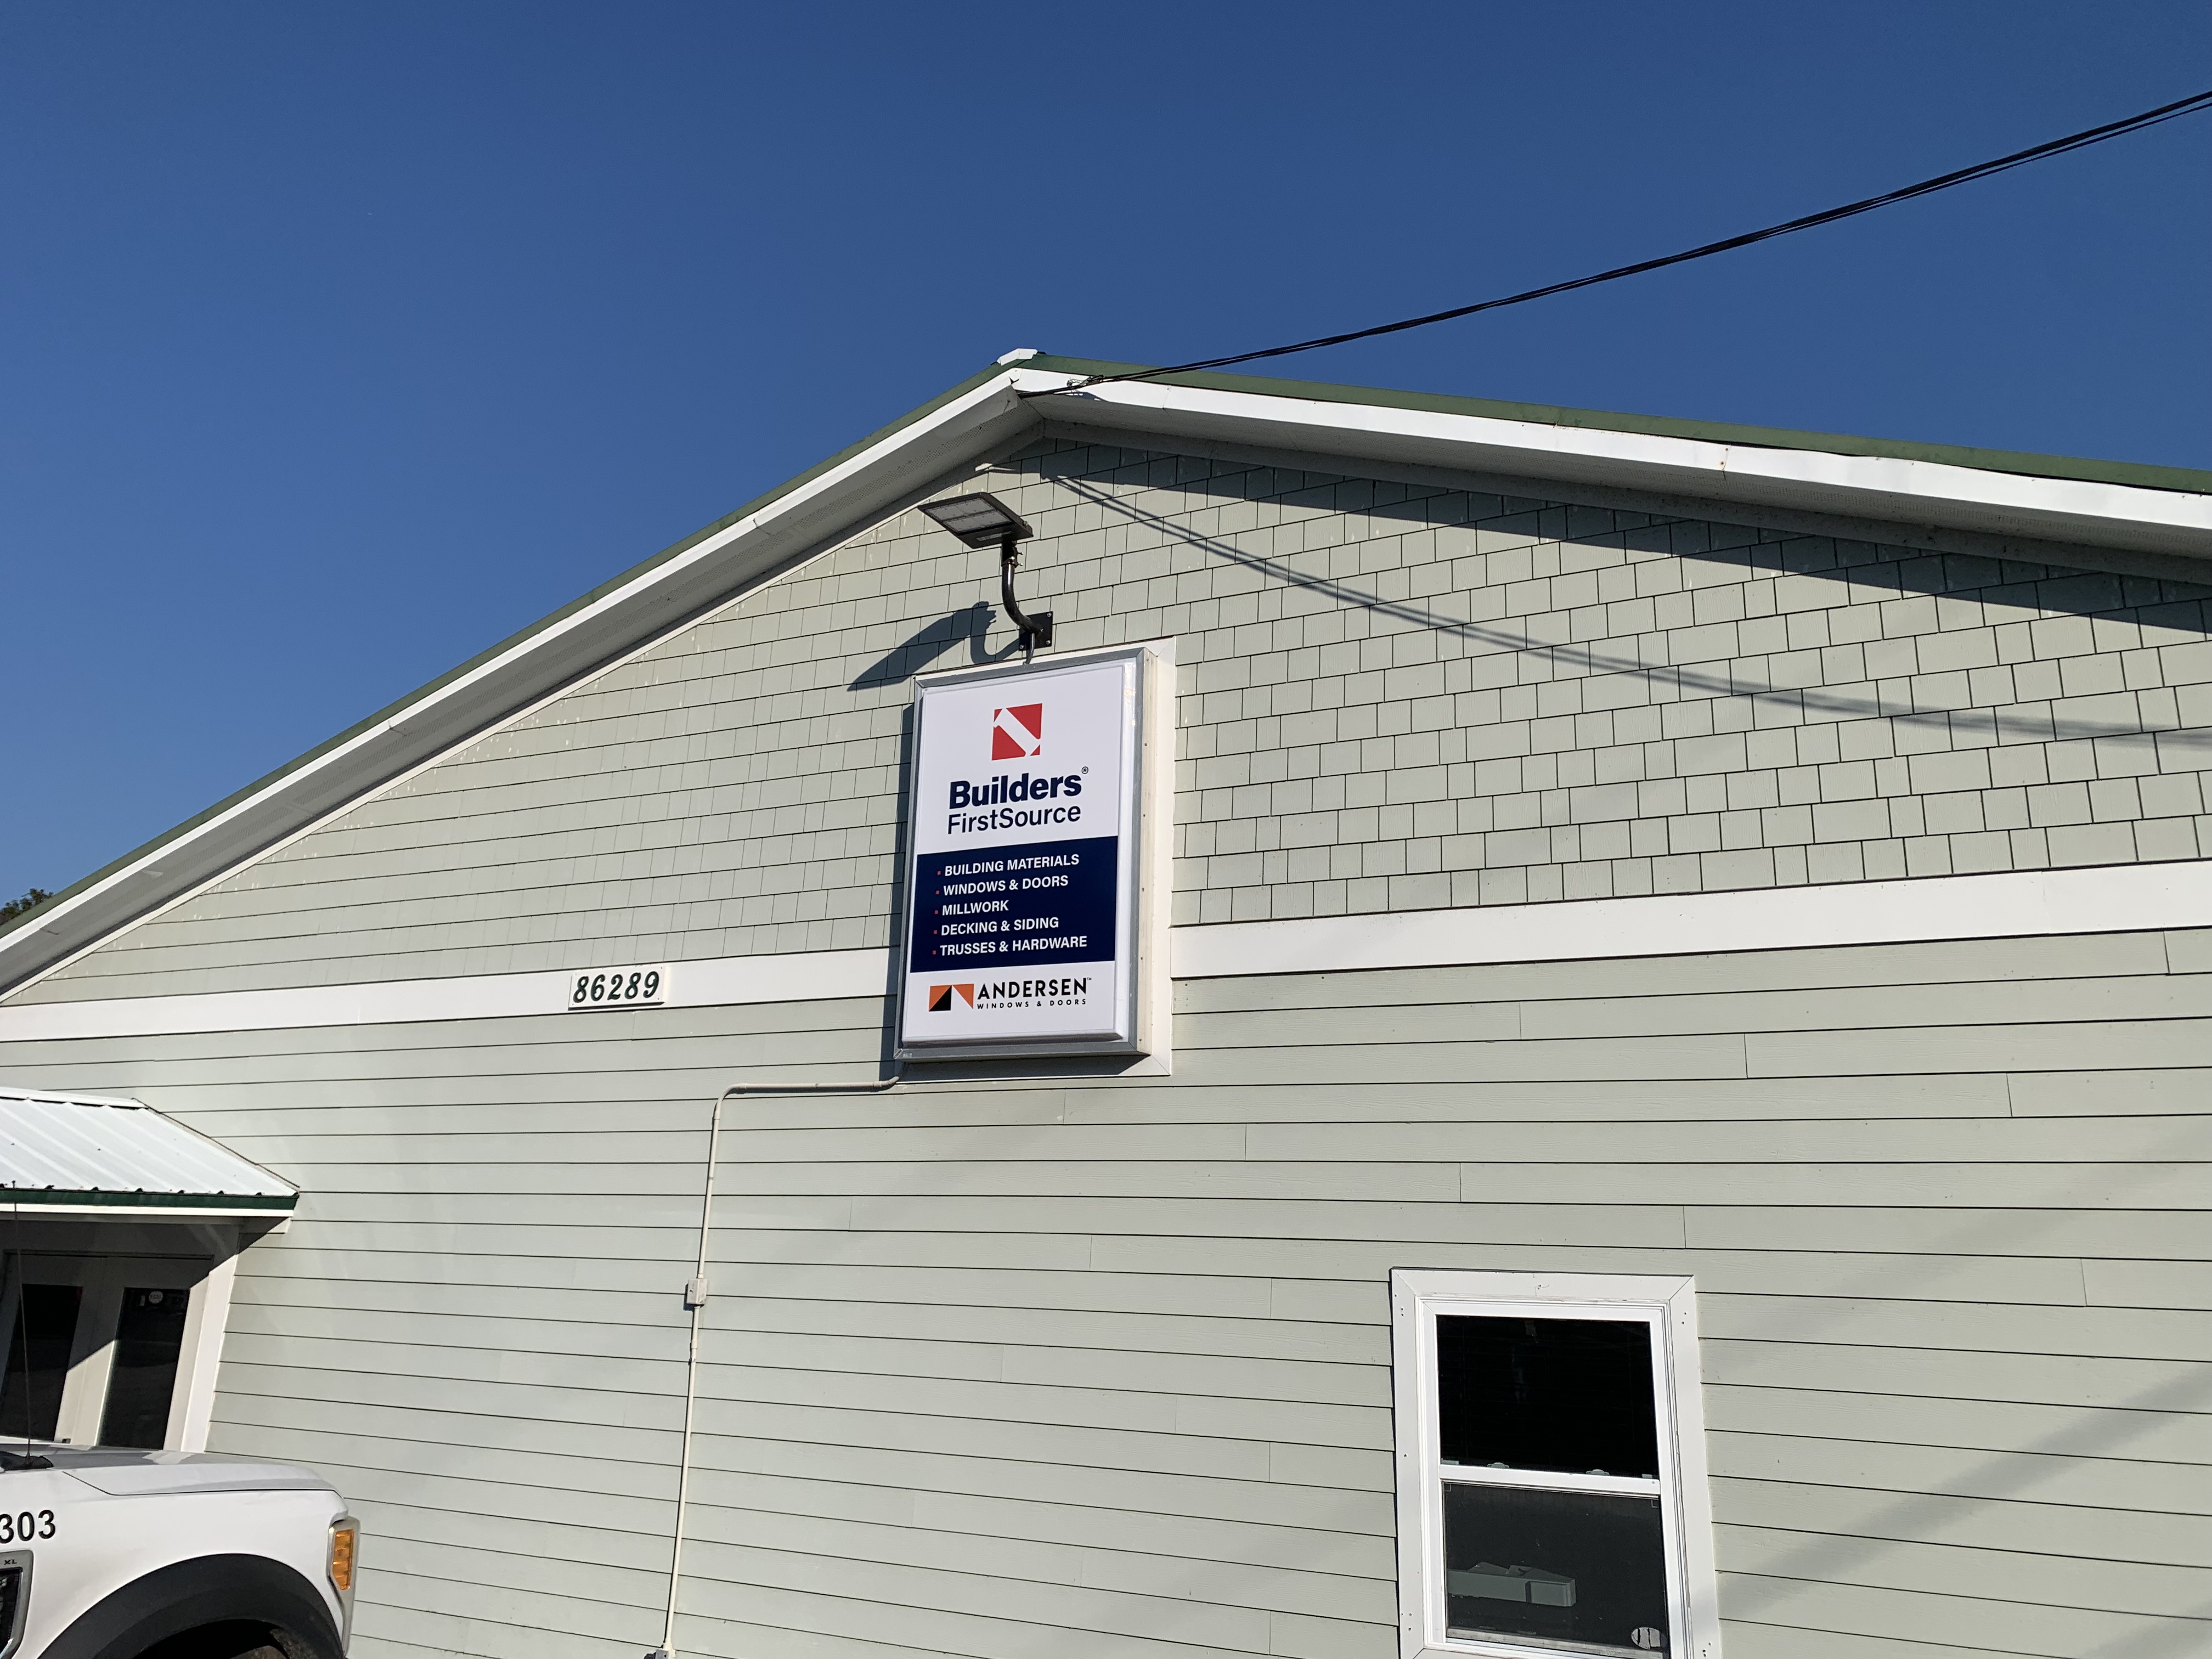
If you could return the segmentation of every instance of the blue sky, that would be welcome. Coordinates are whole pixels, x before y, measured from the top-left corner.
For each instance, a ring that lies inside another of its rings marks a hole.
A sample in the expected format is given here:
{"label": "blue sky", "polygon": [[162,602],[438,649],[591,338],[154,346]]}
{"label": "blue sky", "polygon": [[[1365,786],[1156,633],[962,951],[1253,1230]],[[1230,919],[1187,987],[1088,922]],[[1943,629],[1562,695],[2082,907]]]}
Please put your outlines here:
{"label": "blue sky", "polygon": [[[1464,302],[1735,233],[2002,153],[2212,86],[2212,9],[2200,3],[1614,4],[735,5],[106,3],[15,0],[0,24],[0,605],[9,708],[0,788],[0,896],[66,884],[1017,346],[1160,363],[1249,348]],[[2212,467],[2212,116],[2200,116],[1919,204],[1604,289],[1276,364],[1267,373],[1602,408]]]}

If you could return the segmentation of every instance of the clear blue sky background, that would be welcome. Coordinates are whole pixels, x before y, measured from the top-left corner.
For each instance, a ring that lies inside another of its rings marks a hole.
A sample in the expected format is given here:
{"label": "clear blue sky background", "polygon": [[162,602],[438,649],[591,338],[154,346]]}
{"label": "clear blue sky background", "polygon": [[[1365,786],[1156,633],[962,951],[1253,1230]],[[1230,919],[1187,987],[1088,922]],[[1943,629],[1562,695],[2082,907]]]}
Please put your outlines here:
{"label": "clear blue sky background", "polygon": [[[18,0],[0,12],[0,895],[69,882],[1018,345],[1158,363],[1261,345],[1459,303],[1689,245],[1913,180],[2212,86],[2212,6],[2186,3],[1769,3],[902,5],[77,3]],[[1267,372],[1529,401],[2212,466],[2212,116],[2201,116],[1926,202],[1606,289],[1280,364]]]}

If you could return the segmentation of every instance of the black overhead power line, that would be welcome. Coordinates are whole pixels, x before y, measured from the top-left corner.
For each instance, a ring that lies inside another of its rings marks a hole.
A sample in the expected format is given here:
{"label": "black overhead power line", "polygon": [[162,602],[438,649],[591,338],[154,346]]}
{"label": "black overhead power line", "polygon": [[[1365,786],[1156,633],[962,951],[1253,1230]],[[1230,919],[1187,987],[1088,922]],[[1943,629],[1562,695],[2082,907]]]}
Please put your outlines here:
{"label": "black overhead power line", "polygon": [[2212,89],[2132,116],[1870,198],[1678,252],[1451,309],[1302,342],[1171,366],[1093,376],[1077,382],[1066,390],[1112,382],[1143,380],[1165,375],[1227,367],[1414,329],[1662,269],[1826,224],[1970,182],[2152,126],[2212,106]]}

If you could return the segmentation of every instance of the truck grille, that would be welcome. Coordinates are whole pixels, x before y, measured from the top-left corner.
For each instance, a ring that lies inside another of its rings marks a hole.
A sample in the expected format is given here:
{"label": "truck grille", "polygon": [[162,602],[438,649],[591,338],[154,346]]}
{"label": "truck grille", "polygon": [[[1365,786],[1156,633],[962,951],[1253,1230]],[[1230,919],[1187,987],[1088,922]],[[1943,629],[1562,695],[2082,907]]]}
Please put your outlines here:
{"label": "truck grille", "polygon": [[21,1639],[30,1571],[30,1555],[27,1553],[0,1553],[0,1659],[15,1653]]}

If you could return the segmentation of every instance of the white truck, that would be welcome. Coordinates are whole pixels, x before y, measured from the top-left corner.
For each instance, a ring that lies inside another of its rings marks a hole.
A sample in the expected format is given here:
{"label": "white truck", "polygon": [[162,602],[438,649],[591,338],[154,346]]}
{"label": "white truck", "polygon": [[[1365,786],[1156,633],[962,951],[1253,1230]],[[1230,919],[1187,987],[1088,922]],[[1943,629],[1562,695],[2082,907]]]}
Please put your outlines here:
{"label": "white truck", "polygon": [[342,1659],[347,1647],[359,1528],[328,1482],[307,1469],[248,1458],[10,1441],[0,1451],[0,1659]]}

